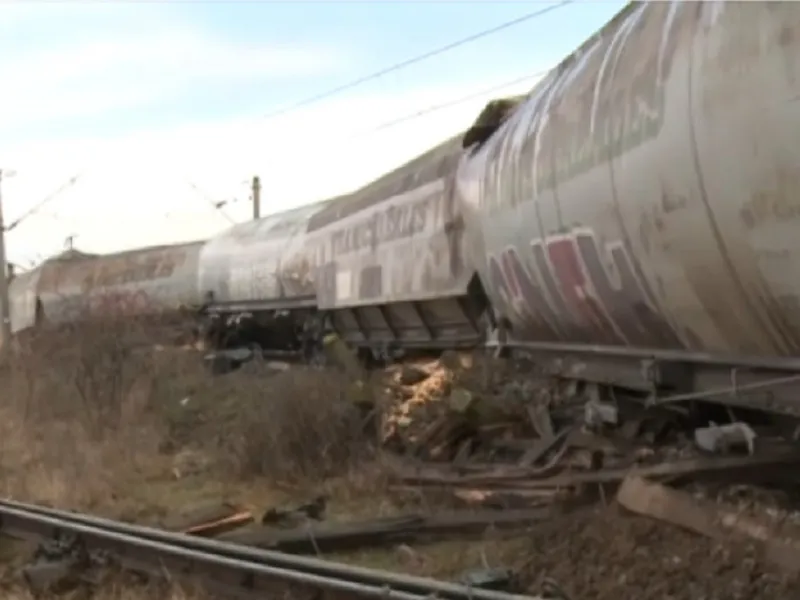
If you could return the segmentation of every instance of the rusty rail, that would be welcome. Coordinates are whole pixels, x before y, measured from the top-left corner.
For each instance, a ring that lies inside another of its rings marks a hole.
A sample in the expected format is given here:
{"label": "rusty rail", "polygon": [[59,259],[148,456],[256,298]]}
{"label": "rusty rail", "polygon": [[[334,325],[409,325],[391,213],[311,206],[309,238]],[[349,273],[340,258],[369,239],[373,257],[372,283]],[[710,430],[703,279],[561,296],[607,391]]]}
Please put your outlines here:
{"label": "rusty rail", "polygon": [[54,540],[75,545],[86,555],[101,553],[112,556],[125,568],[161,577],[167,573],[197,578],[212,591],[241,596],[264,596],[276,583],[291,584],[306,588],[344,593],[366,598],[380,598],[388,600],[420,600],[434,598],[445,600],[542,600],[541,598],[482,589],[425,578],[351,566],[323,560],[256,549],[220,541],[194,537],[106,519],[9,501],[0,501],[0,532],[16,538],[34,541]]}

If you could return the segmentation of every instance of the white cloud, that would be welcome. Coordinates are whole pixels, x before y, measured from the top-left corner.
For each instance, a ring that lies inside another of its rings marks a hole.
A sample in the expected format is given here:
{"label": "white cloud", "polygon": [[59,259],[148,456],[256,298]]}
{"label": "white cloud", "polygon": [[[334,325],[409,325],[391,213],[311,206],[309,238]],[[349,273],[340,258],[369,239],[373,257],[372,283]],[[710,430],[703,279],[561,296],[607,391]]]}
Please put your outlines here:
{"label": "white cloud", "polygon": [[[290,77],[329,72],[349,63],[347,55],[327,48],[254,46],[223,40],[209,32],[129,10],[120,3],[109,3],[106,10],[116,12],[108,27],[84,27],[88,33],[52,43],[9,61],[0,61],[0,80],[10,93],[0,94],[0,167],[15,169],[17,175],[3,182],[3,197],[7,223],[20,216],[78,172],[83,177],[8,235],[8,258],[17,262],[43,258],[60,250],[66,236],[77,234],[76,245],[86,251],[105,252],[146,245],[207,238],[230,224],[210,203],[236,197],[239,201],[226,207],[226,213],[240,221],[250,217],[246,180],[256,173],[263,179],[262,211],[273,212],[349,191],[420,153],[470,124],[486,101],[499,95],[517,93],[532,86],[532,81],[479,97],[370,134],[385,122],[474,93],[513,77],[496,74],[497,79],[434,87],[407,87],[401,93],[382,82],[346,93],[271,120],[252,114],[182,125],[142,128],[133,133],[62,137],[57,130],[71,118],[117,111],[121,123],[130,115],[121,109],[134,109],[207,84],[223,90],[229,83],[272,76]],[[53,15],[49,10],[20,8],[14,15],[0,10],[0,28]],[[3,131],[24,132],[27,125],[53,124],[54,138],[10,141]],[[96,10],[86,10],[83,15],[102,22]],[[62,18],[75,16],[73,11],[63,11]]]}
{"label": "white cloud", "polygon": [[0,131],[5,127],[21,128],[26,124],[97,113],[113,109],[128,108],[152,102],[193,85],[212,83],[221,86],[250,78],[285,76],[295,77],[331,71],[344,63],[346,59],[338,53],[325,48],[304,48],[252,46],[222,41],[199,31],[158,28],[142,33],[95,38],[85,42],[63,43],[0,65],[0,78],[7,93],[0,94]]}
{"label": "white cloud", "polygon": [[[273,212],[349,191],[420,153],[469,125],[486,102],[496,96],[527,91],[531,83],[488,94],[374,133],[372,129],[399,116],[466,96],[488,86],[485,81],[471,85],[410,90],[403,94],[381,93],[362,94],[322,103],[272,121],[251,117],[145,131],[122,137],[73,139],[16,146],[12,154],[0,155],[0,164],[14,164],[18,174],[5,183],[7,219],[21,214],[72,175],[84,170],[83,178],[9,235],[9,257],[18,261],[59,251],[66,235],[79,234],[75,245],[88,251],[104,252],[139,246],[209,237],[230,225],[210,204],[214,201],[239,199],[224,210],[239,222],[250,217],[246,180],[258,173],[263,181],[262,212]],[[204,193],[193,190],[192,182]]]}

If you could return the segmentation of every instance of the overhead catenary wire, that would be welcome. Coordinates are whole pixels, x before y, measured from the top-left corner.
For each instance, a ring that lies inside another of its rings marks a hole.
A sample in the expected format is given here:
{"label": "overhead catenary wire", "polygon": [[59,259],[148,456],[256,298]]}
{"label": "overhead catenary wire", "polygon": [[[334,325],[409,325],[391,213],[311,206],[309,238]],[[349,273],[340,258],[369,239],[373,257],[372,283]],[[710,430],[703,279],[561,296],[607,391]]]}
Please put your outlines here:
{"label": "overhead catenary wire", "polygon": [[[391,119],[369,129],[354,132],[348,139],[355,139],[409,122],[435,112],[449,109],[480,97],[526,81],[534,80],[547,74],[551,69],[544,69],[525,75],[461,96],[414,111]],[[13,222],[6,228],[7,232],[12,230],[29,217],[40,212],[44,206],[72,185],[76,183],[83,174],[78,174],[71,178],[57,190],[49,195]],[[208,203],[210,207],[230,224],[234,225],[239,223],[224,210],[223,206],[231,202],[221,202],[215,200],[191,181],[185,182],[202,198]],[[57,220],[62,220],[63,216],[55,214],[47,214]],[[172,210],[168,216],[173,216]]]}
{"label": "overhead catenary wire", "polygon": [[264,118],[268,120],[282,116],[323,100],[383,76],[400,70],[480,39],[542,16],[550,12],[575,2],[575,0],[562,0],[560,3],[541,8],[495,26],[475,33],[437,48],[373,72],[341,85],[311,96],[305,99],[278,110],[268,113]]}
{"label": "overhead catenary wire", "polygon": [[[544,7],[454,41],[440,47],[389,66],[291,105],[268,114],[264,118],[269,119],[286,114],[358,86],[369,81],[418,63],[470,43],[541,16],[575,2],[575,0],[562,0],[561,2]],[[390,128],[437,111],[453,107],[488,93],[540,76],[542,72],[532,74],[443,103],[435,105],[392,119],[366,131],[357,132],[351,137],[358,137]],[[76,175],[60,188],[6,227],[6,233],[13,229],[78,180],[81,175]],[[201,196],[227,221],[232,224],[238,223],[223,210],[221,203],[215,201],[202,191],[193,182],[188,182],[192,189]]]}
{"label": "overhead catenary wire", "polygon": [[[431,105],[412,113],[408,113],[384,122],[374,127],[356,132],[343,139],[350,141],[405,123],[438,111],[449,109],[469,101],[523,82],[537,79],[546,75],[552,69],[544,69],[512,79],[447,101]],[[189,181],[188,184],[231,224],[239,223],[224,211],[223,206],[230,203],[222,201],[216,201],[197,187],[194,183]]]}
{"label": "overhead catenary wire", "polygon": [[234,225],[238,222],[224,211],[223,206],[224,202],[215,201],[208,195],[200,189],[197,185],[190,181],[187,181],[188,185],[199,195],[207,201],[211,207],[230,223],[230,224]]}
{"label": "overhead catenary wire", "polygon": [[78,181],[83,173],[79,173],[68,180],[56,190],[47,196],[5,227],[5,232],[8,233],[14,229],[31,216],[35,214],[45,206]]}
{"label": "overhead catenary wire", "polygon": [[547,74],[550,69],[546,69],[537,72],[510,80],[448,101],[432,105],[427,107],[384,122],[376,126],[354,134],[353,138],[359,137],[384,130],[438,111],[454,107],[469,101],[523,82],[539,78]]}

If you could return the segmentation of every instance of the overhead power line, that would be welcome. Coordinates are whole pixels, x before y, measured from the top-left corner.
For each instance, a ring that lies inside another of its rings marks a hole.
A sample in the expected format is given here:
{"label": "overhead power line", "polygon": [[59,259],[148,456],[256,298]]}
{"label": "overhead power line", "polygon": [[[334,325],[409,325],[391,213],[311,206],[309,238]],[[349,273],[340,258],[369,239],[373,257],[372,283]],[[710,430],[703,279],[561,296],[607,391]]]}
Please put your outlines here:
{"label": "overhead power line", "polygon": [[213,209],[232,225],[238,223],[231,217],[230,217],[224,209],[225,202],[214,201],[210,196],[201,190],[197,185],[190,181],[187,181],[188,185],[199,195],[208,202],[212,209]]}
{"label": "overhead power line", "polygon": [[[375,127],[355,133],[347,139],[357,138],[405,123],[435,112],[452,108],[463,103],[523,82],[539,78],[547,74],[551,69],[545,69],[492,86],[440,103],[386,121]],[[224,209],[224,207],[237,201],[217,201],[212,198],[192,181],[186,180],[191,189],[206,201],[210,207],[231,225],[238,223]],[[12,229],[33,213],[38,211],[48,202],[65,189],[76,182],[80,176],[76,175],[55,192],[10,225],[7,230]],[[59,220],[63,219],[62,215],[50,214],[52,218]],[[173,216],[172,211],[164,216]]]}
{"label": "overhead power line", "polygon": [[73,176],[55,191],[50,194],[22,215],[5,227],[5,232],[7,233],[13,230],[28,218],[40,211],[43,207],[57,197],[67,189],[75,184],[79,180],[82,175],[82,173]]}
{"label": "overhead power line", "polygon": [[438,111],[454,107],[468,101],[478,98],[487,94],[501,90],[516,84],[535,79],[546,75],[549,70],[543,70],[508,81],[449,101],[429,106],[425,108],[385,122],[373,128],[357,133],[352,137],[359,137],[393,127],[395,126]]}
{"label": "overhead power line", "polygon": [[289,113],[340,93],[382,76],[402,69],[482,38],[542,16],[552,11],[565,6],[574,2],[576,0],[562,0],[560,3],[548,6],[523,15],[517,18],[478,32],[417,56],[405,60],[323,92],[316,94],[289,106],[267,114],[264,119],[269,120]]}

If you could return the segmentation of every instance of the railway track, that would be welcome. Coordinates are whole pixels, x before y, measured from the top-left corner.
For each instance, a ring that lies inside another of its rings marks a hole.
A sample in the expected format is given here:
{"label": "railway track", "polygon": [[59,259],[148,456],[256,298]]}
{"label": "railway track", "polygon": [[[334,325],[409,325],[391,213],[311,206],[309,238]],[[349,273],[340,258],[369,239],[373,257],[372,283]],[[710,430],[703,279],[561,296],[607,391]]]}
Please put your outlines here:
{"label": "railway track", "polygon": [[191,578],[200,581],[209,592],[245,598],[264,597],[274,591],[276,585],[290,585],[305,589],[357,597],[393,600],[418,600],[436,598],[447,600],[544,600],[543,596],[528,596],[475,588],[458,584],[341,564],[324,560],[268,551],[80,514],[10,501],[0,501],[0,532],[11,537],[37,542],[49,542],[60,550],[60,561],[70,562],[75,569],[92,564],[114,564],[128,570],[156,577],[170,576]]}

